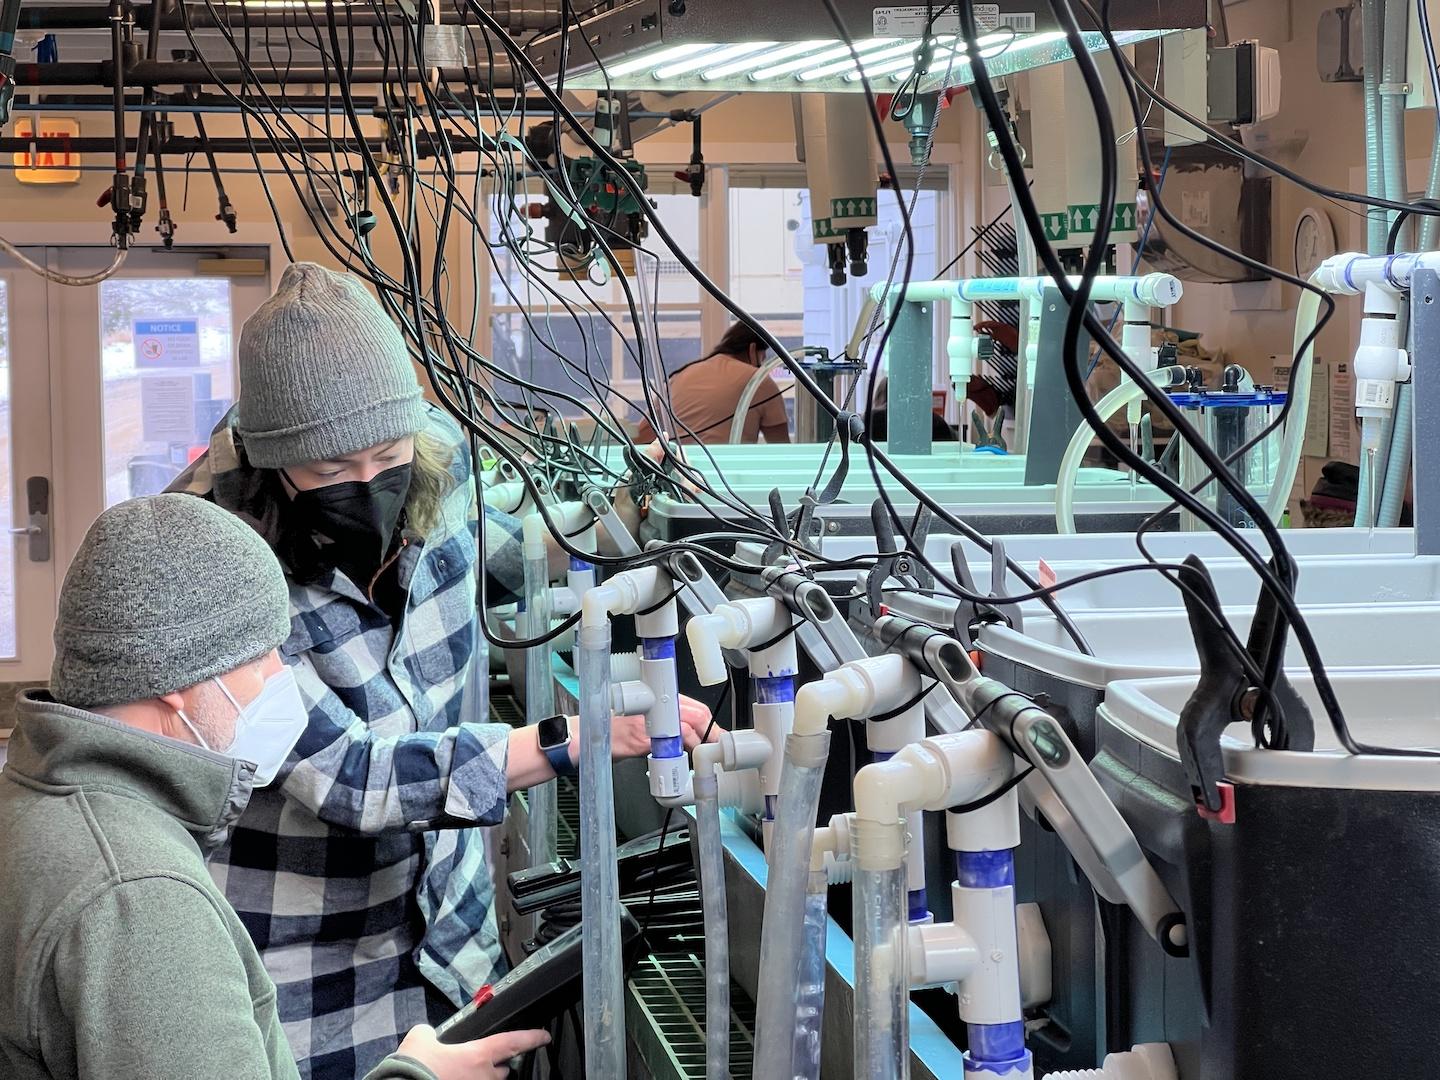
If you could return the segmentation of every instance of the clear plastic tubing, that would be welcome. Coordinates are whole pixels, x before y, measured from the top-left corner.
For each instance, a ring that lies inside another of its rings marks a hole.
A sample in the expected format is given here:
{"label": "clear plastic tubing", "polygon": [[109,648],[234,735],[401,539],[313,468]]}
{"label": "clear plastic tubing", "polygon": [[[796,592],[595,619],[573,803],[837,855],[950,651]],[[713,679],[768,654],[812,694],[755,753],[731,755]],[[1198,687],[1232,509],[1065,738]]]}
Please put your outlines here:
{"label": "clear plastic tubing", "polygon": [[791,1076],[796,1080],[818,1080],[820,1071],[826,966],[825,954],[828,922],[826,875],[824,871],[811,871],[805,897],[802,952],[798,971],[795,1027]]}
{"label": "clear plastic tubing", "polygon": [[600,626],[581,626],[578,635],[579,703],[581,738],[579,801],[580,809],[582,951],[585,1028],[585,1075],[593,1077],[626,1077],[624,1001],[611,751],[610,628],[608,621]]}
{"label": "clear plastic tubing", "polygon": [[719,815],[718,782],[713,767],[694,775],[695,812],[698,836],[700,878],[705,928],[705,949],[706,1003],[705,1024],[707,1080],[729,1080],[730,1016],[730,989],[727,898]]}
{"label": "clear plastic tubing", "polygon": [[[527,792],[528,824],[527,837],[531,866],[552,862],[556,857],[556,782],[549,781],[530,787]],[[533,725],[556,713],[551,643],[547,642],[530,648],[526,656],[525,681],[527,721]],[[538,558],[527,556],[524,564],[526,637],[542,637],[550,631],[552,618],[548,560],[542,551]]]}
{"label": "clear plastic tubing", "polygon": [[[1003,1022],[983,1024],[967,1023],[966,1077],[1030,1076],[1031,1056],[1025,1045],[1024,1021],[1017,1008],[1014,1018]],[[955,853],[957,884],[961,890],[987,891],[1008,889],[1012,898],[1015,884],[1015,866],[1013,849],[982,851],[959,851]],[[1014,975],[1018,987],[1018,969]],[[1014,996],[1019,1002],[1018,989]],[[1017,939],[1007,934],[1012,942]]]}
{"label": "clear plastic tubing", "polygon": [[[924,881],[924,811],[917,811],[907,816],[907,830],[909,837],[907,844],[907,920],[912,923],[924,923],[930,919],[927,890]],[[894,752],[882,751],[871,751],[871,759],[876,762],[886,761],[894,756]]]}
{"label": "clear plastic tubing", "polygon": [[799,967],[803,944],[803,925],[808,876],[821,787],[831,734],[827,731],[813,735],[788,735],[777,815],[772,835],[773,852],[768,861],[770,869],[765,893],[757,999],[757,1022],[753,1076],[768,1078],[785,1078],[792,1064]]}
{"label": "clear plastic tubing", "polygon": [[[909,1075],[908,1004],[909,994],[908,932],[905,917],[905,871],[903,866],[880,869],[857,868],[854,879],[855,985],[856,1013],[854,1032],[854,1075],[865,1080],[905,1080]],[[875,828],[877,824],[857,818],[856,829]]]}

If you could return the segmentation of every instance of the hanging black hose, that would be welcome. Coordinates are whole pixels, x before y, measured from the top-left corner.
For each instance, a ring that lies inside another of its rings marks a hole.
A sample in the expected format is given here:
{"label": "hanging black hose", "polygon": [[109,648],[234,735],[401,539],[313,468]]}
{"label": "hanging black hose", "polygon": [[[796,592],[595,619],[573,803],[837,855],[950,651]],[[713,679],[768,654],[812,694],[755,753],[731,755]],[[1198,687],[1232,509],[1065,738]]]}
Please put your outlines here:
{"label": "hanging black hose", "polygon": [[108,198],[102,196],[101,205],[108,201],[114,217],[112,229],[112,243],[119,249],[127,249],[132,229],[130,181],[128,173],[127,144],[125,128],[125,100],[124,95],[128,44],[126,40],[125,25],[127,14],[124,0],[111,0],[107,11],[111,34],[113,74],[112,88],[114,135],[115,172]]}

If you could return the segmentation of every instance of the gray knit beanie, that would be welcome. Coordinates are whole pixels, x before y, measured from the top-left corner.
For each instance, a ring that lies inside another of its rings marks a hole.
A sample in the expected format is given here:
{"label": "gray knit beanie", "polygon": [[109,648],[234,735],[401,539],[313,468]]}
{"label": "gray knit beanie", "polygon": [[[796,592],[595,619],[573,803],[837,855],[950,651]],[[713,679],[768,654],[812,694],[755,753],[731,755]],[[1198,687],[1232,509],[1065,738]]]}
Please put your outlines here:
{"label": "gray knit beanie", "polygon": [[332,272],[312,263],[297,263],[287,268],[276,291],[244,324],[239,343],[239,381],[238,426],[250,464],[260,468],[276,468],[338,457],[420,432],[427,417],[422,393],[401,332],[357,278]]}
{"label": "gray knit beanie", "polygon": [[197,497],[178,493],[133,499],[105,510],[90,528],[65,578],[54,632],[55,654],[49,690],[60,703],[87,708],[134,702],[184,689],[241,667],[278,647],[290,634],[288,586],[275,555],[259,535],[239,518]]}

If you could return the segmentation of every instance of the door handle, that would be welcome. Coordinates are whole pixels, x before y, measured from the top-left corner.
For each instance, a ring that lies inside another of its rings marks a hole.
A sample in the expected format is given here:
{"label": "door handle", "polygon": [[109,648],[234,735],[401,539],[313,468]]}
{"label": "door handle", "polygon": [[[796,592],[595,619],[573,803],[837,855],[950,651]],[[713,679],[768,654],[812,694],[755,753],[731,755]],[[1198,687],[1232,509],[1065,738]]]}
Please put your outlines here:
{"label": "door handle", "polygon": [[47,476],[31,476],[26,481],[28,520],[27,526],[7,529],[11,535],[28,537],[28,557],[31,562],[43,563],[51,560],[50,483]]}

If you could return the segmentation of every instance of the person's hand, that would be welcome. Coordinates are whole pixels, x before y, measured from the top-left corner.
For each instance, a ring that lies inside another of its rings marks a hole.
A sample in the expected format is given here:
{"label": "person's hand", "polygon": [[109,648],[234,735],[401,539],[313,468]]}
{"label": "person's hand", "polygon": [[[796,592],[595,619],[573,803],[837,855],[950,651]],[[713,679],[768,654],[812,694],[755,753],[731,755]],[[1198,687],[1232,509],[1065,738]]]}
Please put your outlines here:
{"label": "person's hand", "polygon": [[422,1025],[411,1029],[396,1052],[413,1059],[426,1067],[440,1080],[496,1080],[509,1076],[508,1062],[516,1056],[548,1044],[551,1038],[547,1032],[537,1029],[507,1032],[468,1042],[452,1045],[439,1043],[433,1027]]}
{"label": "person's hand", "polygon": [[[616,760],[647,756],[650,752],[651,746],[643,715],[617,715],[613,718],[611,731],[612,757]],[[680,694],[679,703],[682,742],[686,750],[693,750],[700,742],[707,729],[711,729],[709,741],[715,741],[719,736],[718,727],[711,727],[711,711],[701,702]]]}
{"label": "person's hand", "polygon": [[[632,475],[628,475],[610,494],[611,503],[617,515],[632,535],[637,533],[642,517],[642,510],[631,494],[631,485]],[[665,460],[665,448],[660,440],[656,439],[648,444],[642,452],[645,457],[658,464]],[[684,449],[677,444],[672,443],[670,447],[671,455],[685,461]],[[679,481],[681,487],[692,492],[696,490],[694,485],[682,477]]]}

